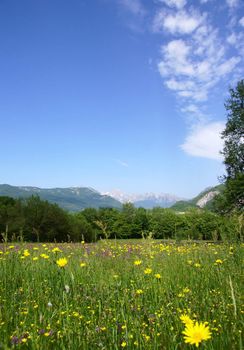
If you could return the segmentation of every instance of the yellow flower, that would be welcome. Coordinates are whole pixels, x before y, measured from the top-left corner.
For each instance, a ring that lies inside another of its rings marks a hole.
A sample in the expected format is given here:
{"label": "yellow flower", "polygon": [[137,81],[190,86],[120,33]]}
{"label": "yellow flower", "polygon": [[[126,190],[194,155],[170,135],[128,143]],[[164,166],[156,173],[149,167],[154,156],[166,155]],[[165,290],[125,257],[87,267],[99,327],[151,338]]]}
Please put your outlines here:
{"label": "yellow flower", "polygon": [[196,322],[194,325],[194,323],[186,325],[186,327],[184,331],[183,331],[185,343],[188,343],[197,347],[198,347],[200,343],[204,340],[207,340],[211,338],[211,333],[208,326],[204,323],[202,323]]}
{"label": "yellow flower", "polygon": [[215,264],[223,264],[223,261],[221,259],[217,259],[215,262]]}
{"label": "yellow flower", "polygon": [[134,260],[134,265],[136,265],[137,266],[142,264],[142,261],[140,260],[136,260],[135,262]]}
{"label": "yellow flower", "polygon": [[121,347],[124,347],[122,348],[126,347],[127,344],[124,340],[121,344]]}
{"label": "yellow flower", "polygon": [[142,289],[138,289],[137,291],[136,289],[136,294],[139,295],[143,294],[143,290]]}
{"label": "yellow flower", "polygon": [[26,257],[30,256],[30,254],[27,248],[26,251],[25,249],[23,255]]}
{"label": "yellow flower", "polygon": [[144,271],[145,274],[151,274],[152,273],[152,269],[148,268],[147,267]]}
{"label": "yellow flower", "polygon": [[67,265],[68,264],[68,260],[65,258],[61,258],[56,261],[56,262],[59,267],[63,267]]}
{"label": "yellow flower", "polygon": [[49,256],[47,254],[43,253],[39,256],[42,257],[44,259],[49,259]]}
{"label": "yellow flower", "polygon": [[161,275],[158,273],[154,275],[156,279],[161,279]]}
{"label": "yellow flower", "polygon": [[54,247],[52,250],[52,252],[55,252],[53,253],[57,252],[61,252],[63,251],[59,248],[58,247]]}
{"label": "yellow flower", "polygon": [[85,262],[81,262],[80,265],[80,267],[85,267],[87,264]]}
{"label": "yellow flower", "polygon": [[201,264],[200,263],[196,263],[193,265],[197,268],[200,268],[201,266]]}
{"label": "yellow flower", "polygon": [[180,319],[186,326],[191,325],[193,324],[193,320],[191,320],[191,318],[187,315],[186,314],[182,314],[180,317]]}

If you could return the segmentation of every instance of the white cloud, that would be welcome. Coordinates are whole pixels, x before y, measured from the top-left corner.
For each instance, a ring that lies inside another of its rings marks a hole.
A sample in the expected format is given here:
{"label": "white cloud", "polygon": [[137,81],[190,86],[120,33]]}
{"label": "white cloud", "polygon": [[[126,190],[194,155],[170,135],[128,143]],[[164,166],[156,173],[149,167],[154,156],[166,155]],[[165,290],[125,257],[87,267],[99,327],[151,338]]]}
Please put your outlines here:
{"label": "white cloud", "polygon": [[239,24],[244,27],[244,16],[239,20]]}
{"label": "white cloud", "polygon": [[213,122],[208,124],[202,125],[195,127],[192,131],[187,137],[184,143],[181,147],[184,152],[192,156],[200,157],[217,160],[222,160],[222,155],[221,157],[220,152],[223,148],[223,141],[220,135],[224,128],[224,123],[218,122]]}
{"label": "white cloud", "polygon": [[167,6],[172,7],[177,7],[175,8],[180,9],[182,8],[186,5],[187,1],[185,0],[160,0],[161,2],[166,4]]}
{"label": "white cloud", "polygon": [[[231,17],[233,23],[226,26],[226,32],[220,31],[209,21],[211,20],[210,13],[206,14],[195,10],[193,6],[177,7],[175,10],[163,8],[156,13],[153,24],[153,31],[165,34],[165,40],[171,34],[170,39],[166,40],[161,48],[161,58],[158,64],[158,70],[164,81],[165,86],[176,94],[180,103],[180,109],[186,119],[187,123],[191,128],[191,131],[186,138],[184,143],[180,148],[192,156],[209,158],[219,160],[222,158],[219,152],[223,147],[223,142],[220,136],[220,132],[224,129],[224,123],[212,121],[212,116],[205,113],[206,109],[202,104],[203,101],[207,101],[209,96],[220,83],[226,82],[230,79],[236,79],[241,76],[242,69],[240,63],[244,54],[244,33],[237,29],[238,22],[235,15],[235,23],[233,20],[234,16]],[[233,12],[234,7],[238,4],[238,0],[225,0],[230,8],[229,15]],[[244,16],[239,20],[239,24],[244,26]],[[170,6],[170,0],[160,0]],[[203,4],[212,0],[198,0]]]}
{"label": "white cloud", "polygon": [[164,45],[161,50],[162,54],[162,59],[158,64],[158,68],[161,75],[165,80],[165,85],[170,89],[176,92],[179,97],[194,101],[202,101],[207,100],[209,92],[223,77],[234,71],[241,59],[239,56],[226,57],[226,48],[218,36],[218,32],[209,25],[206,19],[189,38],[173,40]]}
{"label": "white cloud", "polygon": [[190,34],[200,25],[204,18],[196,12],[190,11],[192,12],[186,12],[185,10],[181,10],[176,12],[169,12],[164,10],[160,10],[157,14],[154,19],[153,28],[155,32],[159,32],[163,30],[166,30],[172,34]]}
{"label": "white cloud", "polygon": [[223,76],[233,71],[234,67],[240,62],[241,58],[239,57],[233,57],[231,58],[220,65],[219,65],[217,74],[220,76]]}
{"label": "white cloud", "polygon": [[237,51],[238,51],[239,55],[244,57],[244,32],[242,31],[240,32],[232,32],[231,35],[228,36],[227,39],[228,44],[232,45]]}
{"label": "white cloud", "polygon": [[182,108],[181,107],[181,112],[184,113],[185,117],[186,117],[189,124],[192,125],[199,125],[201,122],[201,125],[205,123],[208,118],[208,115],[207,115],[201,111],[201,109],[195,104],[191,104],[187,105]]}
{"label": "white cloud", "polygon": [[143,5],[140,0],[119,0],[119,3],[128,11],[135,15],[144,16],[145,14],[145,10]]}
{"label": "white cloud", "polygon": [[237,35],[234,33],[233,33],[227,37],[227,42],[232,45],[235,45],[237,42]]}
{"label": "white cloud", "polygon": [[115,159],[116,163],[117,163],[122,166],[125,167],[129,167],[128,163],[123,161],[119,159]]}
{"label": "white cloud", "polygon": [[237,6],[238,2],[238,0],[226,0],[227,5],[232,8],[236,6]]}

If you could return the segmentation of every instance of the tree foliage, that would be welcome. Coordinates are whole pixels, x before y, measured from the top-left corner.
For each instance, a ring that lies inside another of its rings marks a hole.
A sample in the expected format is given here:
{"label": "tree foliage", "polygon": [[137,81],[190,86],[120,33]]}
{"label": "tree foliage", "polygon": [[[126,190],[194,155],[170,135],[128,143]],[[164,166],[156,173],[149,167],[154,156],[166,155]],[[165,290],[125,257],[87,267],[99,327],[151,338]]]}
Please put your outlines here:
{"label": "tree foliage", "polygon": [[88,208],[77,213],[70,213],[65,211],[58,206],[42,200],[37,196],[33,196],[28,199],[22,200],[18,200],[7,197],[0,197],[0,232],[3,240],[11,240],[24,239],[28,241],[52,242],[55,241],[60,242],[67,241],[80,242],[78,241],[94,242],[100,239],[115,238],[140,238],[150,236],[159,239],[193,239],[214,240],[229,239],[234,240],[243,237],[243,226],[238,215],[226,218],[206,210],[192,209],[183,213],[178,213],[170,209],[165,209],[160,207],[149,210],[142,208],[136,208],[130,203],[124,204],[122,210],[107,208],[93,209],[95,208]]}
{"label": "tree foliage", "polygon": [[230,88],[230,96],[226,102],[225,106],[227,113],[227,121],[226,126],[222,134],[222,138],[224,141],[224,147],[222,153],[224,157],[224,162],[226,169],[226,174],[223,178],[226,186],[224,192],[215,199],[215,206],[216,210],[221,213],[226,213],[234,211],[241,212],[244,208],[244,80],[240,80],[237,84],[236,88]]}

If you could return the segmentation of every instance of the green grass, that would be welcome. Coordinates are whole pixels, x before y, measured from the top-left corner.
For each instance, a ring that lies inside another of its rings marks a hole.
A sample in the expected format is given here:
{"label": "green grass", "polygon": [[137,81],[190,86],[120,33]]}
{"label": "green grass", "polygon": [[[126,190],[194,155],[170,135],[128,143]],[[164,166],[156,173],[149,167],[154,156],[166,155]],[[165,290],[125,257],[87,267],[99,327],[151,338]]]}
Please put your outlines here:
{"label": "green grass", "polygon": [[[243,349],[242,337],[244,308],[243,301],[243,245],[188,244],[177,245],[172,242],[163,244],[149,239],[141,241],[105,241],[94,244],[30,244],[14,245],[8,244],[0,246],[0,349],[80,349],[84,350],[101,349],[158,349],[162,350],[181,349],[195,349],[194,345],[186,344],[182,333],[185,327],[179,317],[183,314],[188,314],[193,321],[207,322],[212,333],[211,338],[200,343],[199,349],[225,350]],[[64,256],[69,261],[65,267],[59,267],[55,261]],[[59,247],[62,252],[53,252],[53,247]],[[140,265],[135,265],[135,261],[140,261]]]}

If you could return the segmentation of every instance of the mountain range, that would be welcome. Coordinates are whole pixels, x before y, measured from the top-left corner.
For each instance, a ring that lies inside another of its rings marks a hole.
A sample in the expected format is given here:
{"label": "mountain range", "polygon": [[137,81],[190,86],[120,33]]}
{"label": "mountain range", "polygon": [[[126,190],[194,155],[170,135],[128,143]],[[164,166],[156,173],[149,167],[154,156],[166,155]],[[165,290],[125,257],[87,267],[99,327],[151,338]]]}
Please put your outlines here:
{"label": "mountain range", "polygon": [[106,207],[121,208],[122,204],[117,200],[109,196],[100,194],[100,193],[92,188],[84,187],[57,188],[51,188],[47,189],[35,187],[25,186],[13,186],[5,184],[0,185],[0,196],[7,196],[15,198],[27,198],[33,195],[38,195],[41,199],[49,201],[49,202],[58,204],[61,207],[66,210],[75,212],[90,207],[95,208]]}
{"label": "mountain range", "polygon": [[203,208],[211,210],[213,205],[213,200],[215,196],[221,193],[224,189],[224,186],[225,185],[221,184],[216,186],[207,188],[198,195],[192,199],[187,201],[182,200],[175,203],[171,208],[172,209],[178,211],[186,211],[193,208]]}
{"label": "mountain range", "polygon": [[166,194],[162,193],[158,194],[153,193],[137,194],[125,194],[119,190],[115,190],[111,192],[101,193],[92,188],[86,187],[53,188],[46,189],[37,187],[25,186],[13,186],[6,184],[2,184],[0,187],[0,196],[7,196],[15,198],[27,198],[33,195],[37,195],[42,199],[57,204],[66,210],[76,212],[88,208],[97,208],[108,207],[120,209],[124,203],[129,202],[133,203],[137,207],[143,207],[146,209],[150,209],[154,207],[172,208],[173,210],[180,211],[185,211],[191,208],[206,208],[211,209],[212,202],[214,197],[223,190],[223,185],[220,185],[206,189],[197,196],[190,200],[184,200],[181,198],[171,194]]}
{"label": "mountain range", "polygon": [[135,207],[143,207],[147,209],[152,209],[152,208],[157,206],[165,208],[169,208],[170,207],[178,201],[182,200],[183,199],[172,194],[162,193],[157,194],[153,193],[135,194],[127,194],[119,190],[114,190],[110,192],[105,192],[104,194],[112,197],[116,199],[122,203],[126,203],[128,202],[133,203]]}

